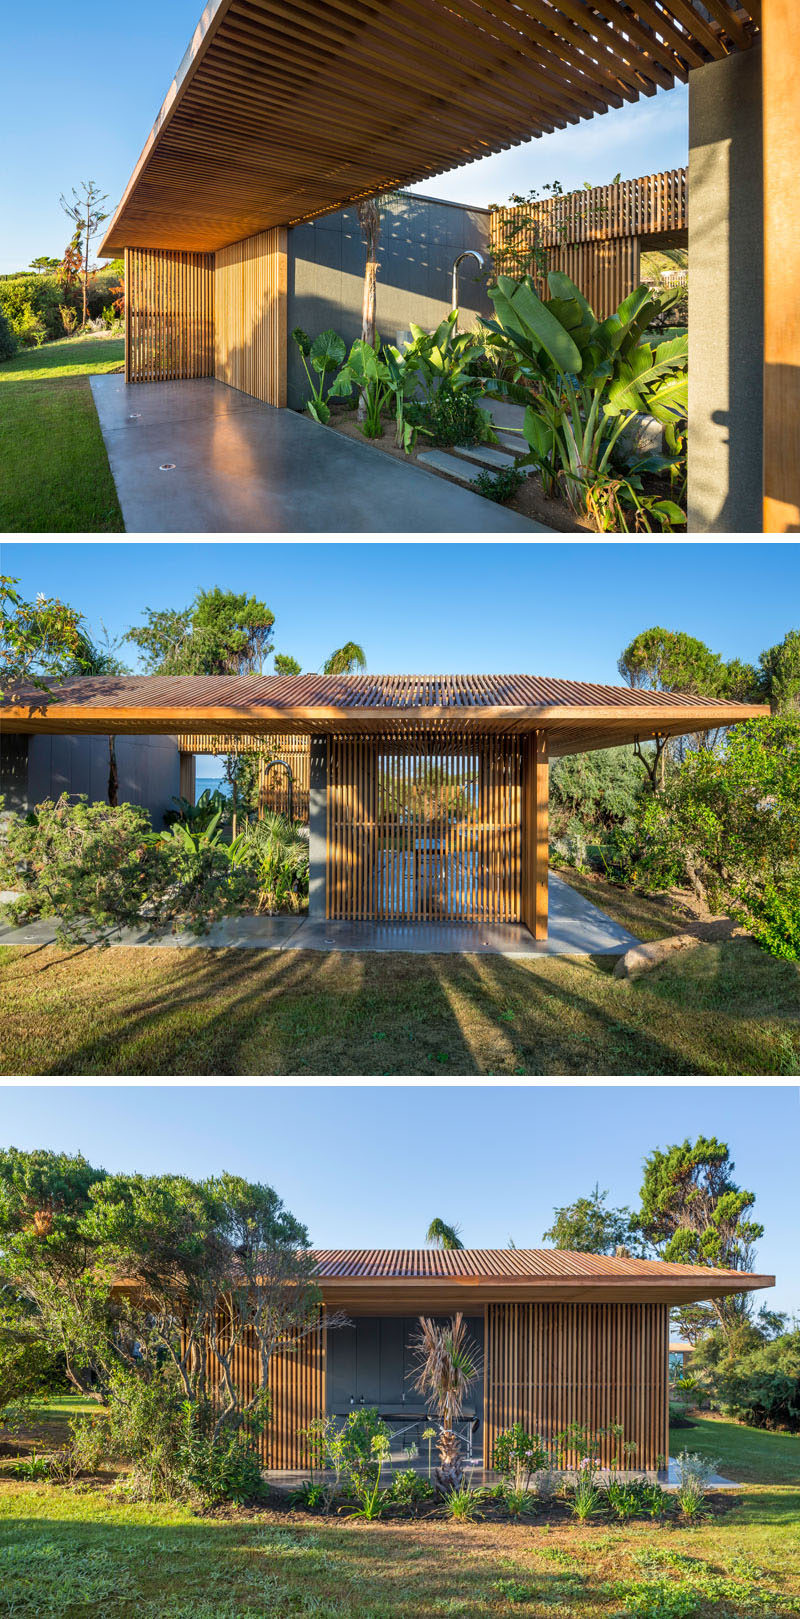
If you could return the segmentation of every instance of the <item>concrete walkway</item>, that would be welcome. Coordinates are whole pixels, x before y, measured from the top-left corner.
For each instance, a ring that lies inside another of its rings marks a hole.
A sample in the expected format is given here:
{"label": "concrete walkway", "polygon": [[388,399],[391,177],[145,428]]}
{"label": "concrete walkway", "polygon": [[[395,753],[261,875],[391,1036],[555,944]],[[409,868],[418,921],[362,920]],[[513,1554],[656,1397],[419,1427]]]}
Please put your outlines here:
{"label": "concrete walkway", "polygon": [[[281,916],[267,917],[247,916],[224,920],[200,938],[187,934],[154,935],[144,930],[127,930],[113,942],[118,947],[266,949],[280,951],[408,952],[422,954],[476,953],[511,957],[621,955],[639,941],[551,872],[549,880],[550,929],[547,941],[535,941],[524,926],[510,924],[491,926],[479,923],[415,923],[316,921],[303,917]],[[0,945],[42,946],[55,942],[55,923],[41,920],[17,929],[0,925]]]}
{"label": "concrete walkway", "polygon": [[545,533],[549,530],[466,489],[327,429],[291,410],[278,410],[209,377],[179,382],[126,385],[118,373],[91,377],[92,390],[127,533],[217,532],[321,533]]}

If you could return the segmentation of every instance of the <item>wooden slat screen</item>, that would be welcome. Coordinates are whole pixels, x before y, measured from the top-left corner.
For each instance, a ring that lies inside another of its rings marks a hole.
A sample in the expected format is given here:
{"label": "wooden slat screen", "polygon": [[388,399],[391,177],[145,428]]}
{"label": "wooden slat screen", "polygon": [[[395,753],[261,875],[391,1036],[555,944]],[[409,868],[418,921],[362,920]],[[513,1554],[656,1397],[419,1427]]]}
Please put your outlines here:
{"label": "wooden slat screen", "polygon": [[287,232],[278,226],[218,250],[215,256],[215,306],[216,314],[214,374],[217,379],[274,406],[286,405],[287,321]]}
{"label": "wooden slat screen", "polygon": [[180,736],[180,747],[188,754],[204,754],[216,756],[232,753],[256,753],[260,760],[259,811],[267,809],[288,815],[288,784],[285,771],[273,768],[265,777],[264,770],[267,760],[277,758],[285,759],[292,771],[293,783],[293,812],[295,820],[308,821],[309,802],[310,738],[299,734],[283,735],[206,735],[198,733]]}
{"label": "wooden slat screen", "polygon": [[213,374],[214,332],[214,254],[154,248],[126,248],[125,253],[125,378],[127,383],[189,379]]}
{"label": "wooden slat screen", "polygon": [[[640,282],[640,255],[648,237],[688,231],[688,197],[687,170],[683,168],[543,200],[534,205],[536,220],[513,237],[513,254],[532,252],[537,239],[547,251],[547,268],[563,271],[576,283],[599,317],[606,318]],[[511,242],[511,229],[533,210],[519,207],[493,209],[490,215],[490,246],[493,253]]]}
{"label": "wooden slat screen", "polygon": [[[518,1420],[548,1443],[574,1421],[594,1430],[618,1423],[624,1431],[621,1440],[604,1439],[601,1449],[602,1464],[654,1469],[668,1453],[668,1306],[663,1304],[613,1303],[488,1304],[486,1314],[485,1369],[485,1460],[490,1465],[496,1435]],[[635,1443],[636,1453],[628,1460],[622,1446]]]}
{"label": "wooden slat screen", "polygon": [[404,742],[395,737],[332,737],[329,742],[327,849],[327,916],[345,919],[517,921],[520,915],[520,802],[522,745],[519,737],[496,736],[436,738],[419,734]]}

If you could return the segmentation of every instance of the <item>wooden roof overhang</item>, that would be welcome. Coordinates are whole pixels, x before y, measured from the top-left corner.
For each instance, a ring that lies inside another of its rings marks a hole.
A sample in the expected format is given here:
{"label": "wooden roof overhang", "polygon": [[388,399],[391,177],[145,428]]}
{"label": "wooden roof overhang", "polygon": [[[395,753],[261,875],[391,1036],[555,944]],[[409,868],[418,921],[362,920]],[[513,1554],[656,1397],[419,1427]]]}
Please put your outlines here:
{"label": "wooden roof overhang", "polygon": [[6,730],[32,734],[235,734],[378,735],[418,747],[421,736],[446,741],[488,734],[510,735],[546,731],[552,757],[670,735],[704,731],[769,714],[768,706],[727,702],[678,693],[643,691],[527,675],[369,676],[309,676],[79,677],[61,683],[52,699],[38,690],[21,693],[0,705],[0,718]]}
{"label": "wooden roof overhang", "polygon": [[422,180],[684,81],[692,69],[749,46],[759,25],[761,0],[305,0],[209,0],[102,242],[101,257],[132,246],[212,251],[274,226],[291,224],[336,210],[359,198]]}
{"label": "wooden roof overhang", "polygon": [[405,1314],[420,1311],[439,1313],[457,1309],[474,1313],[488,1303],[555,1302],[661,1303],[672,1305],[701,1301],[774,1286],[775,1276],[620,1257],[591,1255],[553,1250],[470,1250],[346,1251],[317,1251],[319,1285],[325,1306],[363,1314]]}

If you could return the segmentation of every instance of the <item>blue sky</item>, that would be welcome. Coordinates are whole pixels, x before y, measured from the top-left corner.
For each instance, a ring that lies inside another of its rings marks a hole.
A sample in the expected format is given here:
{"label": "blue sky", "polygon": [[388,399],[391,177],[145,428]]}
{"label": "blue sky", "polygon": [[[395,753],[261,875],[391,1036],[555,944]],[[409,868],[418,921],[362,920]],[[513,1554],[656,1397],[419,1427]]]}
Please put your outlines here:
{"label": "blue sky", "polygon": [[[768,544],[508,544],[189,543],[45,543],[9,541],[3,547],[3,571],[19,578],[23,596],[56,595],[83,613],[96,639],[104,623],[113,639],[141,620],[145,608],[185,607],[200,588],[222,587],[254,594],[275,613],[275,650],[296,656],[304,671],[318,670],[328,653],[348,639],[362,643],[373,673],[530,673],[619,685],[617,658],[636,633],[655,624],[696,635],[723,656],[756,663],[761,650],[778,642],[797,621],[796,605],[800,597],[800,547]],[[204,758],[197,766],[202,781],[217,779],[219,767]],[[139,666],[136,647],[126,644],[118,653],[134,672]]]}
{"label": "blue sky", "polygon": [[597,1180],[616,1204],[636,1205],[643,1159],[652,1149],[701,1134],[715,1135],[730,1145],[737,1183],[757,1193],[756,1214],[766,1229],[758,1250],[758,1266],[778,1278],[775,1290],[761,1296],[789,1312],[800,1309],[800,1254],[797,1243],[798,1096],[796,1087],[639,1087],[337,1087],[5,1087],[0,1144],[78,1152],[110,1171],[183,1172],[195,1178],[227,1170],[272,1184],[321,1247],[422,1247],[427,1224],[434,1215],[459,1223],[467,1246],[539,1246],[555,1207],[589,1193]]}
{"label": "blue sky", "polygon": [[[96,636],[102,619],[114,636],[139,621],[145,607],[184,607],[202,586],[245,590],[266,601],[276,616],[275,649],[296,656],[305,671],[316,670],[332,649],[350,638],[363,644],[371,672],[525,672],[618,684],[617,657],[636,632],[656,624],[695,634],[723,656],[756,661],[761,650],[778,642],[796,622],[800,587],[800,548],[792,545],[750,544],[425,544],[271,543],[47,543],[6,541],[3,550],[3,572],[20,578],[23,595],[56,595],[83,613]],[[135,669],[135,647],[123,648],[123,658]]]}
{"label": "blue sky", "polygon": [[[95,179],[114,208],[123,190],[202,10],[201,0],[138,0],[133,8],[86,0],[78,12],[68,12],[54,0],[38,0],[38,4],[5,8],[3,23],[3,96],[0,105],[0,148],[7,159],[2,188],[3,241],[0,247],[0,273],[25,267],[36,254],[60,256],[71,232],[57,200],[86,177]],[[685,164],[687,156],[687,91],[681,86],[438,177],[415,188],[434,196],[484,205],[557,179],[569,190],[587,180],[606,183],[618,172],[627,178]],[[342,85],[341,114],[346,114],[346,83]]]}

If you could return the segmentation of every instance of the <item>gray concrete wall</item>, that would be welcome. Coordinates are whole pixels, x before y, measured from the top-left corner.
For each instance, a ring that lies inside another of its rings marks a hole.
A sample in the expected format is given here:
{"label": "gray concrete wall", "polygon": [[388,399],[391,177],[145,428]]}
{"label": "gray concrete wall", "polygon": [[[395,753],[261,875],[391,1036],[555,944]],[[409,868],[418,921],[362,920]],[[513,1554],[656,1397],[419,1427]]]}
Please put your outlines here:
{"label": "gray concrete wall", "polygon": [[327,783],[328,779],[326,738],[315,736],[310,739],[309,796],[309,919],[324,920],[326,915],[327,802]]}
{"label": "gray concrete wall", "polygon": [[[0,790],[6,795],[6,808],[26,810],[48,798],[56,798],[62,794],[85,795],[92,801],[107,802],[109,764],[108,741],[105,736],[64,736],[40,734],[28,737],[4,737],[1,755]],[[175,739],[164,736],[120,736],[116,743],[119,801],[141,805],[149,811],[155,830],[162,829],[162,818],[180,787],[179,750]]]}
{"label": "gray concrete wall", "polygon": [[761,108],[761,53],[758,47],[693,70],[689,79],[689,347],[688,532],[761,532],[763,401],[763,207]]}
{"label": "gray concrete wall", "polygon": [[[411,321],[430,330],[450,311],[453,259],[466,248],[476,248],[488,259],[489,211],[400,193],[391,198],[383,210],[377,286],[377,328],[384,341],[396,342],[398,333],[407,331]],[[365,249],[355,207],[291,228],[288,234],[288,331],[299,325],[312,337],[332,326],[349,344],[360,335]],[[476,323],[479,314],[493,314],[476,261],[466,259],[459,268],[460,329],[467,330]],[[288,404],[300,409],[308,397],[308,386],[298,352],[289,338]]]}

